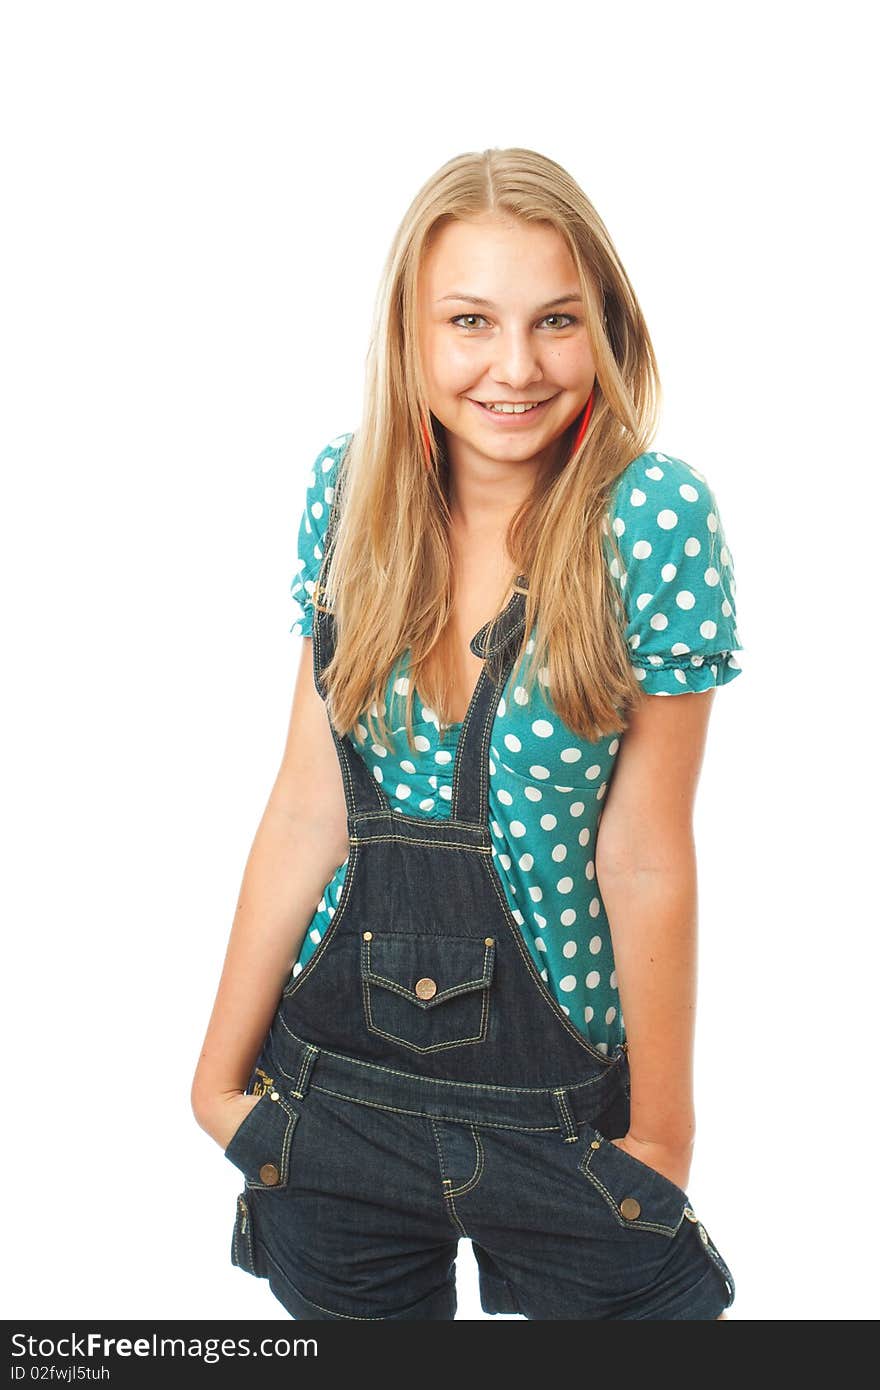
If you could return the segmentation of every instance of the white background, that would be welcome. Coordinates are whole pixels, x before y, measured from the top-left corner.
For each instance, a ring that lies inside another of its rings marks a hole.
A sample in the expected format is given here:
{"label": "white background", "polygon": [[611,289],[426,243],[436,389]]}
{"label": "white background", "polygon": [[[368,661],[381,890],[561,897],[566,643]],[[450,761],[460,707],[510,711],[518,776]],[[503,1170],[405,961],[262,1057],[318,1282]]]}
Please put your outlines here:
{"label": "white background", "polygon": [[[295,6],[291,3],[34,3],[2,7],[0,77],[2,146],[3,778],[5,1316],[39,1318],[283,1317],[267,1286],[232,1267],[228,1254],[240,1175],[190,1116],[189,1087],[216,986],[245,860],[280,759],[299,653],[289,592],[306,474],[322,446],[358,423],[369,317],[387,244],[415,189],[454,153],[525,144],[566,165],[603,216],[637,291],[659,356],[666,411],[654,446],[691,462],[714,486],[735,564],[744,675],[717,693],[698,806],[701,926],[697,1093],[699,1135],[689,1192],[738,1281],[731,1319],[860,1319],[876,1317],[876,1004],[877,287],[867,5],[495,4]],[[460,1245],[459,1317],[481,1318],[472,1255]]]}

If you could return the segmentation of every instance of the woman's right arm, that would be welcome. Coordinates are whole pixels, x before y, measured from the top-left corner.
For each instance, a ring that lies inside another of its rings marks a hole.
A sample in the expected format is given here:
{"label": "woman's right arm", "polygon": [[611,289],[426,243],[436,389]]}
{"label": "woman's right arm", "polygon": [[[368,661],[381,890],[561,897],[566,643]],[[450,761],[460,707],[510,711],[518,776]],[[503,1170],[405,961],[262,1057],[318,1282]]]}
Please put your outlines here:
{"label": "woman's right arm", "polygon": [[260,1097],[243,1093],[323,890],[349,853],[347,814],[341,772],[324,705],[313,680],[312,637],[303,640],[286,745],[282,762],[247,860],[216,997],[192,1083],[191,1104],[197,1123],[225,1149],[242,1120]]}

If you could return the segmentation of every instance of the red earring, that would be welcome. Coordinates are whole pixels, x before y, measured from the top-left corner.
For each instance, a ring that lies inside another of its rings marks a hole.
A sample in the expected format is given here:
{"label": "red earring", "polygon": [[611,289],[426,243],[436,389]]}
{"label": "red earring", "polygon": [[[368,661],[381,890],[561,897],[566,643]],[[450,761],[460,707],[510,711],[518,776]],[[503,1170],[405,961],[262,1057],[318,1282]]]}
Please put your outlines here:
{"label": "red earring", "polygon": [[432,465],[431,454],[430,441],[428,433],[425,410],[421,410],[421,429],[424,445],[425,463],[426,469],[430,470]]}
{"label": "red earring", "polygon": [[571,451],[571,458],[576,453],[583,440],[592,414],[595,401],[595,386],[591,392],[585,407],[579,429]]}

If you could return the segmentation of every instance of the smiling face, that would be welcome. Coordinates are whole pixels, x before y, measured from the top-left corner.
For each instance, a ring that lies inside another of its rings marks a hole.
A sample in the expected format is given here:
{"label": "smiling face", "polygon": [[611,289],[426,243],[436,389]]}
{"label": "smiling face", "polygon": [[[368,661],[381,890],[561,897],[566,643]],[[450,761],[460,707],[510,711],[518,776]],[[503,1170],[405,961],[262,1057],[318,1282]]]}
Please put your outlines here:
{"label": "smiling face", "polygon": [[[595,381],[595,365],[574,262],[562,237],[554,228],[486,215],[472,222],[452,221],[441,228],[423,259],[419,277],[419,343],[430,409],[445,428],[449,461],[491,459],[496,462],[535,463],[553,458],[560,437],[582,412]],[[536,408],[511,414],[489,410],[487,404],[529,403]]]}

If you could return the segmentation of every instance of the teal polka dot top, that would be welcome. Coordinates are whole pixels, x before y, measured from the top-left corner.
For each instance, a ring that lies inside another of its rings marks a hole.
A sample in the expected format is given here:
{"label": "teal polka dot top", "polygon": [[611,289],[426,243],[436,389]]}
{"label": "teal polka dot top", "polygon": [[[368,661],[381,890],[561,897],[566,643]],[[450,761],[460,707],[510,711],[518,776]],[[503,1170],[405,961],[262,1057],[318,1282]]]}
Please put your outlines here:
{"label": "teal polka dot top", "polygon": [[[595,875],[594,844],[601,808],[624,733],[592,742],[572,733],[554,713],[544,667],[529,698],[511,674],[498,704],[490,745],[489,817],[493,856],[511,911],[543,980],[574,1025],[604,1054],[625,1039],[609,925]],[[605,525],[613,529],[626,565],[623,573],[609,545],[608,566],[624,602],[632,664],[647,693],[666,697],[727,684],[739,675],[733,558],[724,536],[717,502],[705,477],[683,461],[658,451],[633,458],[616,483]],[[404,716],[409,676],[405,654],[388,677],[385,711],[394,748],[370,743],[366,726],[358,723],[350,738],[395,809],[430,820],[449,817],[454,759],[461,722],[444,725],[442,743],[438,715],[413,696],[414,754],[407,745]],[[345,433],[332,440],[319,454],[307,479],[291,593],[298,611],[290,632],[307,637],[312,634],[312,604],[339,463],[351,436]],[[307,930],[293,976],[304,967],[332,920],[345,878],[347,859],[328,883]]]}

